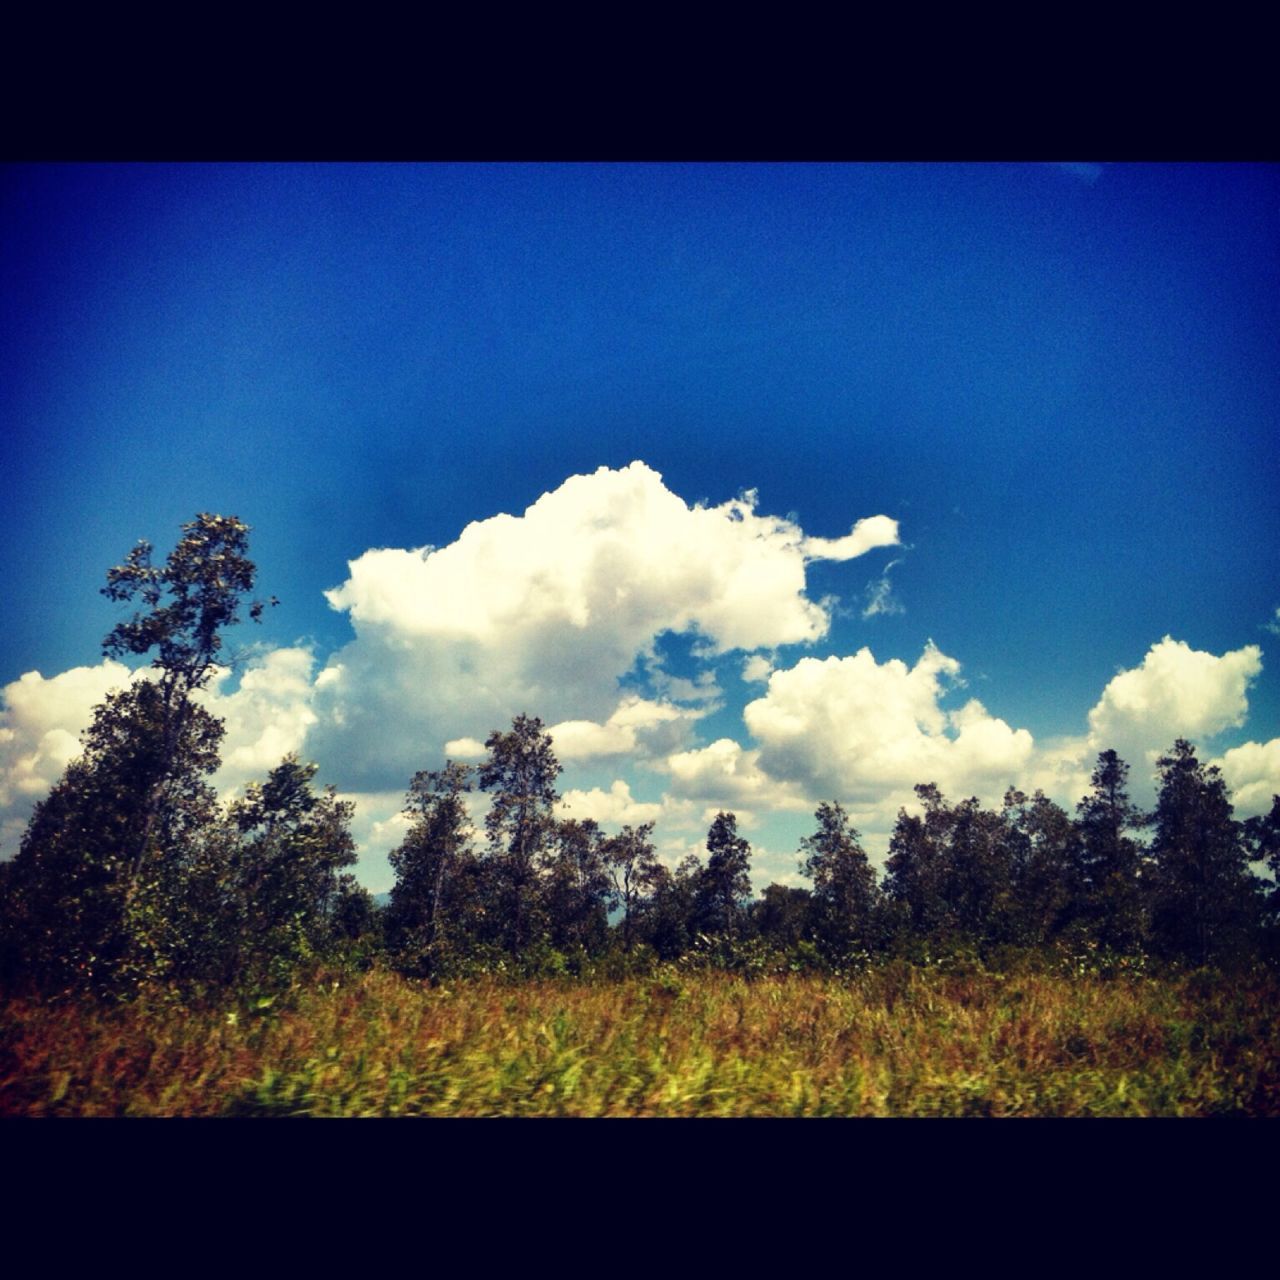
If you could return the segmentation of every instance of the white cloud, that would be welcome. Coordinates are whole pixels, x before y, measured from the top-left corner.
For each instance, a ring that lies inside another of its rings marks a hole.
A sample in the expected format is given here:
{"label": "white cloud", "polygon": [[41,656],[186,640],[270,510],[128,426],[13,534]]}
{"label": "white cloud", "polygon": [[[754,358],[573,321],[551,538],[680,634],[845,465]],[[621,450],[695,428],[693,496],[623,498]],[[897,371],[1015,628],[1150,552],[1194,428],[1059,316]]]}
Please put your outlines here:
{"label": "white cloud", "polygon": [[855,558],[875,548],[899,545],[899,526],[897,521],[882,515],[857,520],[850,534],[838,539],[828,539],[817,537],[806,537],[802,542],[805,558],[839,561]]}
{"label": "white cloud", "polygon": [[774,668],[771,660],[763,655],[759,654],[753,654],[744,660],[742,668],[742,679],[748,683],[766,682]]}
{"label": "white cloud", "polygon": [[882,516],[859,521],[844,539],[811,539],[791,520],[757,514],[754,492],[713,507],[690,506],[666,488],[658,473],[638,461],[624,468],[571,477],[518,516],[500,515],[468,525],[454,543],[439,549],[371,550],[350,563],[348,581],[325,594],[333,607],[348,613],[358,635],[327,668],[318,697],[326,718],[341,729],[342,744],[322,726],[316,730],[327,754],[342,752],[367,782],[386,782],[406,770],[403,744],[480,737],[524,711],[559,726],[567,751],[599,752],[623,742],[620,725],[608,725],[618,706],[618,680],[640,664],[655,694],[670,701],[711,701],[721,694],[709,669],[690,679],[661,671],[654,643],[665,632],[695,634],[700,658],[820,639],[830,627],[829,606],[805,595],[805,563],[816,558],[845,559],[897,539],[897,523]]}
{"label": "white cloud", "polygon": [[604,826],[634,826],[659,820],[664,815],[664,804],[638,801],[632,796],[629,784],[624,780],[615,780],[607,793],[599,787],[588,790],[568,790],[561,798],[557,811],[560,816],[580,820],[592,819]]}
{"label": "white cloud", "polygon": [[891,570],[902,561],[896,560],[886,565],[882,575],[867,584],[866,593],[867,603],[861,613],[864,620],[875,616],[901,614],[905,612],[903,605],[892,593],[892,586],[889,575]]}
{"label": "white cloud", "polygon": [[1273,634],[1280,635],[1280,606],[1277,606],[1272,617],[1267,623],[1263,624],[1264,629]]}
{"label": "white cloud", "polygon": [[662,769],[671,776],[671,791],[674,796],[708,802],[708,811],[755,809],[792,810],[810,807],[802,788],[792,782],[773,778],[760,767],[761,752],[757,749],[745,749],[731,739],[721,738],[706,747],[672,754],[667,759]]}
{"label": "white cloud", "polygon": [[1280,794],[1280,737],[1264,743],[1249,742],[1225,751],[1222,756],[1211,761],[1221,769],[1223,777],[1231,793],[1238,819],[1270,812],[1274,796]]}
{"label": "white cloud", "polygon": [[234,693],[224,694],[220,691],[231,673],[223,668],[200,699],[211,713],[223,719],[227,729],[220,748],[222,764],[213,781],[224,800],[243,788],[246,783],[264,778],[289,752],[303,754],[308,731],[318,718],[312,707],[315,687],[311,677],[315,659],[310,651],[296,646],[271,650],[252,659]]}
{"label": "white cloud", "polygon": [[945,791],[996,795],[1026,767],[1034,749],[1031,734],[990,715],[975,698],[956,711],[946,711],[939,705],[950,684],[958,683],[959,663],[929,643],[913,668],[896,659],[880,664],[866,647],[853,656],[801,660],[791,669],[772,674],[766,695],[748,704],[743,718],[760,747],[759,763],[770,776],[798,784],[809,797],[831,797],[866,802],[893,791],[908,790],[918,782],[936,781]]}
{"label": "white cloud", "polygon": [[128,667],[109,658],[93,666],[75,667],[47,679],[37,671],[28,672],[0,690],[0,857],[14,856],[34,805],[47,794],[70,762],[82,754],[80,735],[91,724],[93,707],[104,700],[109,691],[127,686],[132,678]]}
{"label": "white cloud", "polygon": [[1110,681],[1088,716],[1088,749],[1095,751],[1114,749],[1134,766],[1151,763],[1179,737],[1197,740],[1243,724],[1248,710],[1247,689],[1261,670],[1261,650],[1253,644],[1217,657],[1166,636],[1150,649],[1139,667],[1121,672]]}
{"label": "white cloud", "polygon": [[628,695],[622,699],[608,720],[602,724],[586,720],[570,720],[551,726],[549,731],[558,758],[563,764],[592,758],[639,754],[644,757],[673,750],[687,737],[688,725],[705,714],[704,710],[687,708]]}
{"label": "white cloud", "polygon": [[488,754],[484,743],[474,738],[465,737],[446,741],[444,748],[444,753],[447,758],[462,761],[477,761],[482,759]]}

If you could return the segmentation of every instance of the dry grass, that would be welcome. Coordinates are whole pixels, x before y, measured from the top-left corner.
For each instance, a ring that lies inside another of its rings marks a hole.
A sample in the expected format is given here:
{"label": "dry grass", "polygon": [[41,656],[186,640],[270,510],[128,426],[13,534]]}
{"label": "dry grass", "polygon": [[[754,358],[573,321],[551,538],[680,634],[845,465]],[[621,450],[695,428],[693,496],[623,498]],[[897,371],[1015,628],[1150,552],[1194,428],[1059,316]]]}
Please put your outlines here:
{"label": "dry grass", "polygon": [[157,997],[122,1007],[11,1001],[0,1015],[0,1115],[648,1116],[1280,1115],[1280,1046],[1275,1017],[1280,988],[1273,977],[1225,980],[966,975],[889,965],[846,981],[800,976],[746,981],[721,974],[679,975],[596,984],[470,982],[436,990],[381,972],[345,985],[299,992],[282,1005],[191,1010]]}

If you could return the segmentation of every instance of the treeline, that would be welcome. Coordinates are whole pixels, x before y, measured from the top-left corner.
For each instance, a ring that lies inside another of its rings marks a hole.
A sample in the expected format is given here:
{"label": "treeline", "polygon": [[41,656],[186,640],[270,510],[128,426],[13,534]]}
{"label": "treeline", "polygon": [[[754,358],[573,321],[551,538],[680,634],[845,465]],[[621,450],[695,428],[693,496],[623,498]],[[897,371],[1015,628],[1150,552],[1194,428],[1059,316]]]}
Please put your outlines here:
{"label": "treeline", "polygon": [[[108,656],[153,654],[153,675],[107,697],[83,738],[84,750],[32,816],[16,859],[0,864],[0,967],[7,985],[51,992],[92,989],[125,995],[157,981],[194,991],[285,984],[318,963],[390,967],[428,980],[476,973],[609,975],[677,959],[749,972],[779,967],[845,971],[887,954],[917,959],[948,953],[1056,952],[1116,964],[1148,958],[1184,964],[1228,966],[1278,958],[1280,892],[1252,866],[1280,874],[1280,796],[1266,817],[1235,821],[1222,777],[1180,739],[1162,760],[1155,812],[1140,812],[1128,798],[1126,763],[1105,750],[1073,816],[1043,795],[1010,790],[997,811],[971,799],[950,803],[932,783],[916,787],[922,814],[899,813],[881,882],[840,803],[822,803],[798,854],[810,889],[774,885],[752,897],[749,848],[732,813],[718,813],[708,832],[705,860],[691,855],[672,870],[657,859],[650,823],[607,836],[595,822],[556,818],[558,762],[541,720],[523,715],[488,737],[484,762],[417,773],[407,792],[409,830],[390,858],[396,882],[384,909],[344,870],[355,862],[351,805],[312,785],[316,768],[289,757],[224,811],[210,787],[224,726],[193,700],[216,670],[224,629],[238,621],[256,574],[247,556],[247,527],[234,518],[200,515],[161,568],[144,542],[108,576],[107,596],[143,606],[103,642]],[[472,829],[467,798],[488,796],[483,837]]]}
{"label": "treeline", "polygon": [[[737,833],[735,814],[719,812],[708,831],[705,861],[690,855],[673,871],[658,860],[648,824],[607,837],[594,821],[555,820],[557,762],[541,722],[521,715],[508,733],[494,732],[485,744],[490,756],[477,770],[458,764],[416,776],[409,794],[410,831],[391,859],[397,878],[384,919],[386,955],[403,971],[428,977],[504,966],[532,972],[584,971],[604,957],[637,963],[694,956],[730,968],[797,966],[839,970],[888,954],[918,958],[958,950],[984,955],[1010,948],[1152,958],[1196,965],[1235,965],[1273,953],[1280,900],[1274,882],[1253,873],[1250,863],[1261,859],[1280,872],[1280,797],[1267,817],[1236,822],[1218,769],[1199,763],[1192,745],[1180,739],[1159,763],[1161,786],[1154,813],[1141,813],[1127,798],[1128,766],[1112,751],[1103,752],[1074,817],[1043,795],[1009,791],[1000,810],[984,809],[976,798],[950,804],[933,783],[916,787],[923,814],[899,813],[881,883],[840,803],[820,804],[815,829],[801,844],[801,868],[812,888],[770,885],[758,899],[750,893],[750,844]],[[464,796],[473,785],[492,793],[485,844],[478,848],[470,838]]]}

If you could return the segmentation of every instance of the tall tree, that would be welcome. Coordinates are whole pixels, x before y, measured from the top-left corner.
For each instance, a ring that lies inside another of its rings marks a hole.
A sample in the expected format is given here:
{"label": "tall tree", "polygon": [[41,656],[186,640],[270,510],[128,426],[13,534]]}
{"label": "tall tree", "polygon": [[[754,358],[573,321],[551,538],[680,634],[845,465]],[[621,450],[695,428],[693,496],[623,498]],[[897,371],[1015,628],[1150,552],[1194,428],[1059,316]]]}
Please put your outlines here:
{"label": "tall tree", "polygon": [[673,871],[659,864],[654,874],[649,895],[639,903],[638,935],[665,961],[677,959],[689,949],[697,926],[699,905],[705,869],[696,855],[688,854]]}
{"label": "tall tree", "polygon": [[341,869],[356,863],[355,845],[349,827],[355,804],[339,800],[332,785],[317,794],[312,785],[318,766],[313,763],[303,765],[291,754],[270,773],[265,783],[249,785],[244,798],[231,806],[230,815],[243,838],[237,866],[237,886],[241,897],[246,953],[257,958],[260,973],[275,976],[291,970],[296,963],[325,954],[333,940],[333,918],[342,893]]}
{"label": "tall tree", "polygon": [[1031,799],[1017,789],[1007,791],[1002,812],[1008,848],[1006,860],[1012,873],[1012,899],[1010,903],[1010,940],[1023,945],[1040,946],[1053,940],[1082,918],[1084,892],[1078,831],[1066,811],[1037,790]]}
{"label": "tall tree", "polygon": [[1219,769],[1198,762],[1193,745],[1179,738],[1170,754],[1157,761],[1162,781],[1154,817],[1155,832],[1151,847],[1153,870],[1151,881],[1152,927],[1155,943],[1164,954],[1181,957],[1202,965],[1241,952],[1257,920],[1260,888],[1248,868],[1247,850]]}
{"label": "tall tree", "polygon": [[839,961],[856,951],[874,946],[878,895],[875,873],[846,812],[839,803],[824,803],[816,809],[817,831],[801,841],[802,872],[813,881],[812,899],[819,945],[829,959]]}
{"label": "tall tree", "polygon": [[624,949],[629,951],[632,947],[635,919],[640,904],[648,892],[652,890],[660,873],[655,849],[650,839],[654,824],[646,823],[637,828],[625,826],[619,834],[605,841],[603,854],[612,879],[615,900],[623,909],[622,925]]}
{"label": "tall tree", "polygon": [[[162,692],[152,681],[139,681],[125,690],[109,692],[82,738],[83,754],[71,763],[48,796],[36,806],[11,869],[11,890],[4,905],[5,925],[14,966],[43,985],[129,987],[137,980],[165,975],[173,939],[167,919],[188,857],[201,830],[216,817],[216,799],[205,778],[216,769],[223,724],[202,708],[193,707],[182,723],[176,743],[166,741]],[[152,815],[147,833],[146,797],[161,775],[166,777],[165,804]],[[166,853],[138,867],[133,854],[145,836],[153,850]]]}
{"label": "tall tree", "polygon": [[1269,885],[1263,886],[1268,914],[1273,922],[1280,922],[1280,795],[1274,795],[1272,807],[1268,813],[1249,818],[1243,826],[1251,861],[1264,863],[1272,878]]}
{"label": "tall tree", "polygon": [[[144,539],[133,548],[123,564],[110,569],[102,593],[115,602],[140,602],[145,606],[113,629],[102,643],[106,657],[141,656],[156,650],[152,660],[159,697],[156,713],[158,734],[153,771],[138,795],[139,823],[126,854],[125,878],[131,886],[151,851],[152,837],[165,809],[174,780],[182,773],[180,750],[186,726],[196,712],[191,695],[206,687],[218,665],[225,629],[239,622],[244,599],[253,588],[257,570],[247,555],[249,527],[237,518],[203,513],[182,527],[183,535],[161,568],[152,564],[152,545]],[[254,600],[247,609],[251,619],[259,622],[266,604]]]}
{"label": "tall tree", "polygon": [[923,815],[908,814],[905,809],[900,810],[890,841],[884,893],[895,913],[896,927],[901,935],[913,935],[918,938],[939,936],[949,932],[953,922],[945,895],[947,845],[951,823],[951,811],[936,784],[917,784],[914,789],[924,809]]}
{"label": "tall tree", "polygon": [[[201,514],[189,524],[163,567],[152,565],[150,543],[139,543],[122,564],[109,570],[104,595],[117,602],[140,601],[144,607],[110,631],[102,646],[109,657],[140,656],[155,650],[153,675],[107,697],[82,741],[86,749],[32,816],[12,877],[20,882],[10,929],[27,938],[26,949],[38,969],[43,955],[57,980],[127,983],[163,972],[165,892],[194,832],[211,819],[213,800],[205,779],[215,769],[222,724],[192,700],[213,676],[223,644],[222,631],[237,622],[245,595],[252,589],[256,569],[247,556],[247,526],[234,517]],[[249,616],[257,621],[265,605],[254,601]]]}
{"label": "tall tree", "polygon": [[607,842],[596,821],[568,819],[557,824],[552,842],[541,858],[541,893],[552,946],[563,952],[578,950],[585,953],[596,953],[603,949],[607,936],[609,911],[615,900],[613,883],[608,866]]}
{"label": "tall tree", "polygon": [[1083,910],[1092,933],[1101,943],[1117,951],[1130,952],[1140,949],[1148,932],[1143,902],[1143,849],[1133,834],[1148,826],[1151,818],[1130,802],[1127,787],[1129,767],[1112,749],[1101,752],[1091,778],[1091,792],[1076,806],[1076,823],[1080,838],[1084,892]]}
{"label": "tall tree", "polygon": [[548,844],[556,826],[553,809],[558,797],[554,784],[562,769],[554,754],[551,740],[540,719],[522,714],[516,717],[509,732],[492,731],[484,745],[490,754],[479,768],[479,786],[493,796],[486,822],[491,864],[496,874],[496,908],[502,918],[507,950],[517,956],[532,938],[536,922],[531,919],[535,912],[537,857]]}
{"label": "tall tree", "polygon": [[403,812],[412,822],[399,847],[390,854],[390,863],[396,878],[391,892],[387,921],[388,941],[403,967],[430,977],[439,971],[445,953],[460,940],[449,936],[465,924],[457,890],[471,857],[470,824],[464,796],[472,790],[473,767],[448,760],[443,771],[419,771],[411,781]]}
{"label": "tall tree", "polygon": [[731,939],[740,934],[751,890],[749,872],[750,844],[737,834],[736,817],[733,813],[719,812],[709,829],[706,846],[709,856],[707,866],[703,872],[700,899],[700,920],[708,932],[721,934]]}

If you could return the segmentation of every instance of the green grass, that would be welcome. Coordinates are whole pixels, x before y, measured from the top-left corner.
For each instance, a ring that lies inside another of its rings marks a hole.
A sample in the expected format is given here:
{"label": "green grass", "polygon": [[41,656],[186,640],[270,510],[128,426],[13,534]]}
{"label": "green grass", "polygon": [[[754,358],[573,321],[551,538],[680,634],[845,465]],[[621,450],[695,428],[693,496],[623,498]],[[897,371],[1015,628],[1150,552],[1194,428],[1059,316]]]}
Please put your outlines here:
{"label": "green grass", "polygon": [[0,1115],[622,1116],[1075,1116],[1280,1115],[1280,1043],[1275,1020],[1280,989],[1275,978],[1114,978],[944,973],[892,963],[854,978],[780,977],[748,981],[721,974],[678,974],[608,983],[470,981],[435,989],[378,971],[344,984],[299,991],[276,1003],[191,1010],[158,994],[124,1006],[10,1000],[0,1014]]}

